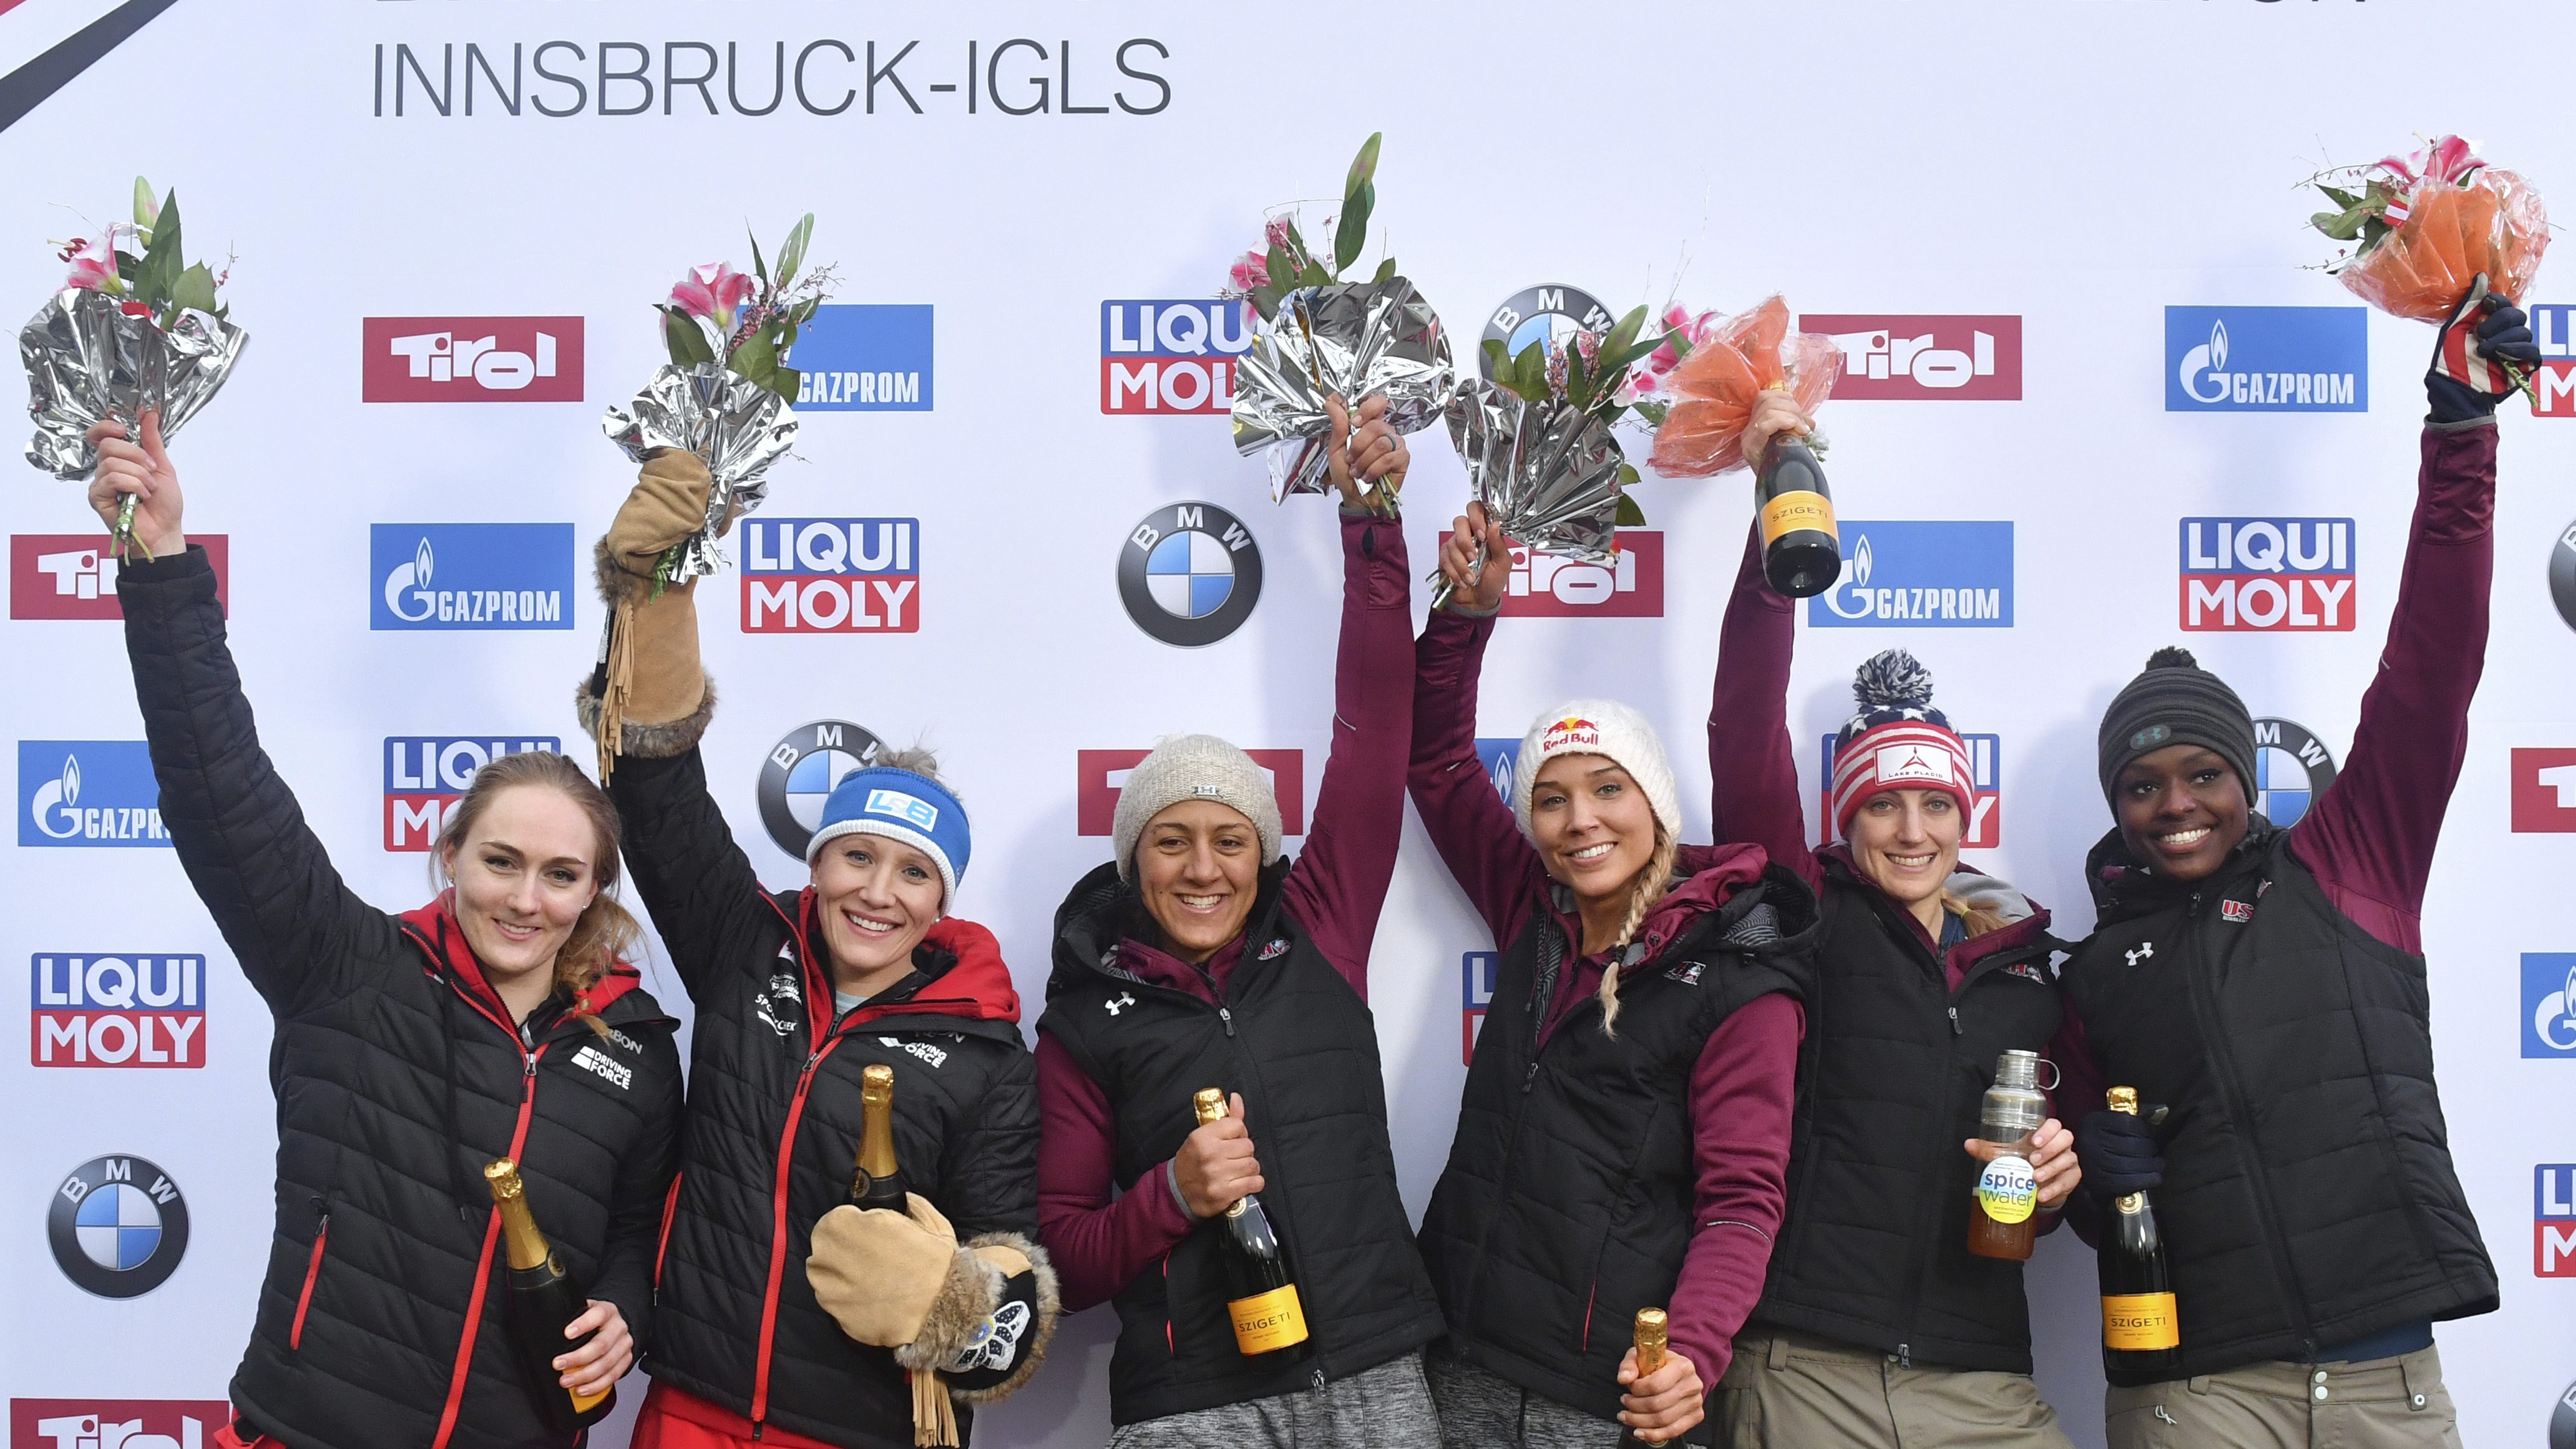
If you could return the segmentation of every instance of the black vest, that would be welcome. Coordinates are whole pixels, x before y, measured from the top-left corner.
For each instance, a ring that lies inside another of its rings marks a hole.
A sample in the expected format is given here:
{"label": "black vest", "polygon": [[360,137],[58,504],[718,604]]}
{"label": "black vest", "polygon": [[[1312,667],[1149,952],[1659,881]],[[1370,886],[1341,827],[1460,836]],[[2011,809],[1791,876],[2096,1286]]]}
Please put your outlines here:
{"label": "black vest", "polygon": [[1374,1019],[1366,1004],[1278,903],[1283,864],[1265,871],[1240,960],[1228,977],[1223,1006],[1124,973],[1114,959],[1130,900],[1109,864],[1081,880],[1059,910],[1047,1009],[1040,1024],[1102,1089],[1116,1112],[1115,1178],[1125,1191],[1168,1192],[1162,1169],[1196,1125],[1192,1096],[1217,1086],[1243,1095],[1266,1185],[1260,1197],[1290,1252],[1313,1353],[1303,1364],[1245,1359],[1234,1346],[1217,1225],[1204,1224],[1116,1295],[1121,1328],[1111,1363],[1112,1419],[1119,1425],[1298,1390],[1356,1374],[1412,1352],[1442,1332],[1438,1308],[1418,1254],[1395,1173]]}
{"label": "black vest", "polygon": [[2135,1086],[2143,1102],[2169,1105],[2163,1185],[2153,1193],[2179,1303],[2182,1362],[2167,1377],[2208,1374],[2268,1359],[2291,1359],[2412,1321],[2473,1316],[2498,1307],[2498,1281],[2451,1163],[2434,1077],[2424,959],[2379,941],[2337,910],[2281,832],[2259,818],[2220,873],[2194,885],[2159,881],[2124,862],[2116,832],[2095,849],[2087,871],[2101,903],[2101,925],[2065,968],[2065,985],[2108,1084]]}
{"label": "black vest", "polygon": [[1753,1320],[1935,1365],[2028,1374],[2033,1370],[2022,1264],[1974,1256],[1965,1247],[1978,1165],[1960,1146],[1978,1131],[1982,1098],[2002,1051],[2046,1049],[2062,1019],[2044,914],[2031,916],[1969,943],[1976,957],[1954,995],[1943,965],[1889,898],[1828,856],[1815,989],[1808,998],[1800,1101],[1794,1125],[1786,1219]]}
{"label": "black vest", "polygon": [[[1603,1419],[1620,1412],[1617,1374],[1638,1308],[1668,1304],[1696,1225],[1690,1075],[1711,1033],[1738,1007],[1768,993],[1804,994],[1816,921],[1815,897],[1789,872],[1773,867],[1648,960],[1622,969],[1617,1035],[1604,1035],[1597,998],[1575,1005],[1540,1049],[1537,1038],[1554,989],[1564,989],[1567,940],[1554,912],[1542,906],[1500,956],[1493,998],[1472,1056],[1453,1148],[1424,1219],[1421,1243],[1454,1346],[1465,1358],[1535,1393]],[[1756,904],[1769,904],[1776,933],[1739,930]],[[1712,1427],[1705,1422],[1679,1442],[1706,1443]]]}

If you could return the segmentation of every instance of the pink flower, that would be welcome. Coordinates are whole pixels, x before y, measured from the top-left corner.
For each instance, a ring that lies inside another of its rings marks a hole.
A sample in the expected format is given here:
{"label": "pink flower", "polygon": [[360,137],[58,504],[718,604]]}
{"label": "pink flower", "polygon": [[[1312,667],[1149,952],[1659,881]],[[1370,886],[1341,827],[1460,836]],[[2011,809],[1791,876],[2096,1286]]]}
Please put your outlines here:
{"label": "pink flower", "polygon": [[1265,257],[1262,253],[1249,251],[1233,263],[1229,272],[1229,284],[1235,293],[1248,295],[1256,288],[1268,285],[1269,276]]}
{"label": "pink flower", "polygon": [[753,278],[735,272],[725,262],[696,266],[672,291],[669,301],[691,316],[712,320],[719,330],[728,333],[733,329],[735,311],[753,298],[755,286]]}
{"label": "pink flower", "polygon": [[1284,216],[1271,219],[1265,227],[1265,246],[1278,248],[1294,257],[1298,249],[1293,239],[1290,219]]}
{"label": "pink flower", "polygon": [[2435,181],[2457,185],[2485,163],[2475,154],[2475,142],[2454,135],[2446,134],[2435,138],[2426,146],[2406,156],[2387,156],[2375,163],[2376,168],[2388,172],[2402,194],[2411,194],[2420,182]]}
{"label": "pink flower", "polygon": [[97,241],[80,244],[70,257],[71,267],[65,286],[74,289],[102,291],[112,295],[121,293],[126,289],[116,270],[114,243],[116,224],[111,224],[104,236]]}

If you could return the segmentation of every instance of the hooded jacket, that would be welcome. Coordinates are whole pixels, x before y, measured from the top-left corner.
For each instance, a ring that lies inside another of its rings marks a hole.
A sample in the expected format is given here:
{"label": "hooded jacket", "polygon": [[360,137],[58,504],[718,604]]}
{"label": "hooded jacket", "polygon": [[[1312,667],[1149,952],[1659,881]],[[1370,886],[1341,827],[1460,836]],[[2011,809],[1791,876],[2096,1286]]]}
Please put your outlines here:
{"label": "hooded jacket", "polygon": [[228,1392],[244,1424],[298,1449],[367,1449],[390,1443],[476,1449],[572,1443],[546,1431],[503,1324],[498,1219],[479,1169],[502,1155],[519,1161],[533,1215],[587,1296],[615,1303],[639,1344],[654,1331],[650,1258],[677,1147],[681,1084],[672,1021],[622,962],[572,1006],[596,1015],[604,1036],[571,1010],[541,1007],[521,1034],[466,944],[447,897],[399,917],[371,908],[346,888],[257,739],[202,548],[122,570],[118,590],[166,828],[196,890],[277,1023],[270,1057],[279,1128],[275,1221],[249,1347]]}

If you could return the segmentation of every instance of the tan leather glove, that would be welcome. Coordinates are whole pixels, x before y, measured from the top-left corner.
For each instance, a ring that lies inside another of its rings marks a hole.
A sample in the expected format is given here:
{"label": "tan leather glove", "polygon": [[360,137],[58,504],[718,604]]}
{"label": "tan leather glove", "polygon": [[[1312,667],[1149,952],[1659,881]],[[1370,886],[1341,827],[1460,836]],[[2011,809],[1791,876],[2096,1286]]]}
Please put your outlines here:
{"label": "tan leather glove", "polygon": [[685,751],[701,738],[712,711],[712,696],[701,665],[693,594],[696,580],[654,591],[654,576],[661,554],[703,528],[712,483],[703,461],[684,449],[661,449],[642,465],[637,483],[595,549],[595,571],[601,595],[612,610],[599,666],[576,692],[577,713],[600,747],[600,779],[608,780],[616,756],[664,757]]}
{"label": "tan leather glove", "polygon": [[897,1348],[915,1341],[950,1275],[959,1248],[954,1230],[937,1208],[919,1194],[907,1194],[907,1213],[843,1204],[817,1221],[806,1271],[817,1300],[853,1340],[881,1347]]}

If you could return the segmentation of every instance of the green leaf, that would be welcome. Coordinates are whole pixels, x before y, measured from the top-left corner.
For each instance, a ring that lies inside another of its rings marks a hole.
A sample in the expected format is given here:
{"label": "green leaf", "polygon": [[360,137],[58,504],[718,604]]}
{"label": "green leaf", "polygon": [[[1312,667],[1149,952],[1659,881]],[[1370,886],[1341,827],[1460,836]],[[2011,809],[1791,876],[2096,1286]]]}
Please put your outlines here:
{"label": "green leaf", "polygon": [[2368,214],[2357,209],[2341,213],[2318,212],[2311,217],[2312,225],[2329,238],[2349,241],[2358,236]]}
{"label": "green leaf", "polygon": [[674,364],[686,367],[712,362],[714,357],[703,331],[696,321],[678,308],[665,306],[660,309],[666,315],[664,328],[666,347]]}
{"label": "green leaf", "polygon": [[1346,180],[1345,198],[1355,195],[1372,180],[1378,159],[1382,137],[1381,133],[1374,133],[1363,143],[1349,169]]}
{"label": "green leaf", "polygon": [[154,193],[147,179],[138,175],[135,179],[133,195],[133,223],[139,228],[149,229],[157,219],[157,206]]}
{"label": "green leaf", "polygon": [[1694,344],[1682,329],[1676,328],[1664,334],[1662,345],[1668,345],[1674,349],[1677,360],[1688,356],[1693,349]]}
{"label": "green leaf", "polygon": [[1281,294],[1294,289],[1296,282],[1296,267],[1284,249],[1278,246],[1271,246],[1265,258],[1265,264],[1271,283]]}
{"label": "green leaf", "polygon": [[729,360],[731,370],[763,386],[774,387],[779,362],[772,339],[765,331],[756,331],[735,348]]}
{"label": "green leaf", "polygon": [[126,277],[139,297],[157,311],[163,309],[177,283],[182,268],[180,260],[181,232],[180,215],[174,188],[163,204],[150,243],[133,275]]}
{"label": "green leaf", "polygon": [[801,374],[798,370],[781,366],[774,369],[769,385],[787,403],[791,405],[797,401],[801,386]]}
{"label": "green leaf", "polygon": [[2339,210],[2349,210],[2361,204],[2359,198],[2345,190],[2319,183],[2316,188],[2333,201]]}
{"label": "green leaf", "polygon": [[1335,278],[1318,262],[1308,259],[1296,280],[1297,287],[1321,287],[1331,285]]}
{"label": "green leaf", "polygon": [[1632,409],[1656,428],[1660,428],[1664,423],[1669,413],[1669,404],[1647,401],[1639,401],[1631,404]]}
{"label": "green leaf", "polygon": [[802,263],[814,224],[813,214],[809,212],[802,217],[781,245],[778,260],[777,285],[782,290],[789,285]]}
{"label": "green leaf", "polygon": [[1643,338],[1634,340],[1625,348],[1614,354],[1605,346],[1596,359],[1596,368],[1605,374],[1616,372],[1623,373],[1637,362],[1653,353],[1662,342],[1663,338]]}
{"label": "green leaf", "polygon": [[1372,279],[1373,283],[1383,283],[1397,276],[1397,262],[1392,256],[1383,258]]}
{"label": "green leaf", "polygon": [[1364,247],[1367,225],[1374,198],[1373,183],[1363,179],[1354,194],[1346,199],[1338,225],[1335,241],[1335,270],[1337,274],[1354,264]]}
{"label": "green leaf", "polygon": [[1569,340],[1565,352],[1566,366],[1566,387],[1568,400],[1578,408],[1588,408],[1592,400],[1593,385],[1591,372],[1587,368],[1580,349]]}
{"label": "green leaf", "polygon": [[169,302],[174,309],[192,309],[212,314],[217,305],[215,280],[211,271],[204,263],[189,266],[179,277],[170,291]]}
{"label": "green leaf", "polygon": [[1544,342],[1532,341],[1514,360],[1513,390],[1531,402],[1545,402],[1550,395],[1547,352]]}
{"label": "green leaf", "polygon": [[2360,251],[2367,252],[2373,248],[2393,229],[2380,217],[2372,216],[2366,219],[2363,225]]}
{"label": "green leaf", "polygon": [[[1640,506],[1632,496],[1623,491],[1619,495],[1614,514],[1613,524],[1618,527],[1643,527],[1647,521]],[[1633,467],[1624,464],[1620,467],[1622,488],[1637,481],[1638,475]]]}
{"label": "green leaf", "polygon": [[1600,345],[1598,355],[1606,357],[1621,354],[1632,345],[1643,325],[1647,314],[1647,308],[1641,303],[1615,324]]}
{"label": "green leaf", "polygon": [[1487,338],[1482,341],[1481,347],[1486,371],[1498,384],[1507,385],[1512,373],[1512,360],[1501,339]]}
{"label": "green leaf", "polygon": [[1286,218],[1290,257],[1293,262],[1302,269],[1311,258],[1311,251],[1296,224],[1295,218],[1291,216]]}
{"label": "green leaf", "polygon": [[1266,322],[1275,319],[1286,291],[1275,285],[1263,285],[1253,289],[1250,298],[1258,315]]}
{"label": "green leaf", "polygon": [[755,261],[755,272],[765,292],[769,286],[768,273],[755,235],[751,234],[750,227],[746,223],[746,233]]}

